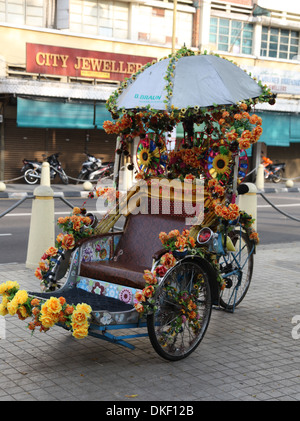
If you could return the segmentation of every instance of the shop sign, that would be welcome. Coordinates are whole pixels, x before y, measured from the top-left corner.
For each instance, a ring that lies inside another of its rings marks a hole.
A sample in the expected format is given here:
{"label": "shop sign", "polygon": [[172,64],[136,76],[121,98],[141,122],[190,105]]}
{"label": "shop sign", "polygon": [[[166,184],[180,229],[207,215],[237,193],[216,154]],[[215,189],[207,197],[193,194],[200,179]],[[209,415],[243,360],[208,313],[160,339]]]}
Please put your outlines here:
{"label": "shop sign", "polygon": [[58,76],[81,77],[104,79],[114,81],[123,81],[125,77],[129,77],[136,72],[143,66],[149,62],[156,61],[154,57],[147,57],[98,51],[85,50],[63,47],[28,43],[26,43],[26,71],[32,73],[57,75]]}
{"label": "shop sign", "polygon": [[273,93],[285,94],[300,95],[300,84],[299,71],[283,70],[275,68],[263,68],[251,66],[243,66],[247,72],[251,73],[252,77],[255,77],[259,80],[264,84],[268,85],[270,89]]}

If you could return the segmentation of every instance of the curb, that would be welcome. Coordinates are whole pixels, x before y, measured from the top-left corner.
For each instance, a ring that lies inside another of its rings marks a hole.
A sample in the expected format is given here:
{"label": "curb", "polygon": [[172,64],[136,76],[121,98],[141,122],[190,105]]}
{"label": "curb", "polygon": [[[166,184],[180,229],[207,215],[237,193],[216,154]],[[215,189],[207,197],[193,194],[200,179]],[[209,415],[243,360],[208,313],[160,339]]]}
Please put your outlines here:
{"label": "curb", "polygon": [[[89,192],[87,191],[75,192],[77,191],[69,191],[65,192],[54,192],[53,198],[65,197],[63,198],[71,197],[76,198],[74,197],[84,198],[88,197]],[[0,192],[0,200],[1,198],[12,199],[21,199],[25,197],[34,197],[33,192],[16,192],[12,193],[8,192]]]}

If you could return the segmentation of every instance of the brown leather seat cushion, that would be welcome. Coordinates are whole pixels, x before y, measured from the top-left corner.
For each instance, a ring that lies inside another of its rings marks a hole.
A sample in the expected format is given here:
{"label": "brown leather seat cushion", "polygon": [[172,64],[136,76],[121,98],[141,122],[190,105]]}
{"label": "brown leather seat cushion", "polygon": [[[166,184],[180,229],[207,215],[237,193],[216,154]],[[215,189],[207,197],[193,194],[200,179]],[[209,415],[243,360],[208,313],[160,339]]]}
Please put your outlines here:
{"label": "brown leather seat cushion", "polygon": [[185,218],[180,216],[144,214],[139,214],[135,215],[130,215],[127,219],[125,228],[115,253],[117,260],[93,262],[81,262],[80,276],[88,277],[94,279],[106,281],[131,287],[141,289],[144,287],[145,283],[143,276],[145,269],[151,269],[153,254],[163,247],[159,239],[159,233],[163,231],[167,233],[172,230],[177,229],[181,232],[185,227]]}
{"label": "brown leather seat cushion", "polygon": [[133,266],[125,268],[123,264],[118,262],[113,261],[89,262],[83,262],[81,265],[80,276],[88,277],[93,279],[106,281],[111,283],[118,284],[130,287],[139,289],[143,289],[145,285],[145,281],[143,277],[145,267]]}

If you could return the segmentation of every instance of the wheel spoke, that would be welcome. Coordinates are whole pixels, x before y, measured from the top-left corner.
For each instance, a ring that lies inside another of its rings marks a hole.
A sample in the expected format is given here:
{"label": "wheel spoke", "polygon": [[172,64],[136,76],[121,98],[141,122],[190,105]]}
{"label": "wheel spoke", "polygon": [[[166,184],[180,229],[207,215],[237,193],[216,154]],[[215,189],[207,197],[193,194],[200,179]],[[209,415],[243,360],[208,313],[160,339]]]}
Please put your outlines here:
{"label": "wheel spoke", "polygon": [[210,290],[207,277],[201,267],[193,262],[182,262],[172,268],[163,280],[156,298],[157,302],[157,311],[152,315],[148,317],[148,329],[151,342],[157,352],[166,359],[175,360],[183,358],[190,354],[199,344],[205,332],[210,318],[211,310],[211,303]]}

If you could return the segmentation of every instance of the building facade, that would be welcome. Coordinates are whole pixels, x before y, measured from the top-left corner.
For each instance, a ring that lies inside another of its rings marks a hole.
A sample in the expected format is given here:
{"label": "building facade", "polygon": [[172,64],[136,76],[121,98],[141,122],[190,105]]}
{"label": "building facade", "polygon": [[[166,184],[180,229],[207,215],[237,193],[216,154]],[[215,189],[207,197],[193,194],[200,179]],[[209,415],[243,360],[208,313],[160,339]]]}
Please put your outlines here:
{"label": "building facade", "polygon": [[110,117],[105,108],[106,100],[124,78],[128,77],[146,63],[166,56],[172,52],[172,46],[177,49],[184,45],[195,50],[212,51],[232,60],[253,75],[270,85],[273,92],[277,94],[277,103],[272,107],[257,107],[256,112],[263,116],[263,135],[256,150],[250,152],[254,158],[252,165],[257,165],[262,151],[274,160],[284,160],[287,164],[287,177],[294,177],[300,175],[300,134],[298,121],[300,90],[299,68],[300,6],[291,0],[282,3],[276,0],[239,0],[223,1],[201,0],[178,0],[175,10],[173,0],[7,0],[0,0],[0,124],[1,128],[0,145],[0,180],[9,180],[19,177],[23,158],[42,160],[42,155],[60,152],[62,165],[69,176],[76,177],[87,152],[109,161],[114,160],[115,136],[105,134],[102,123]]}

